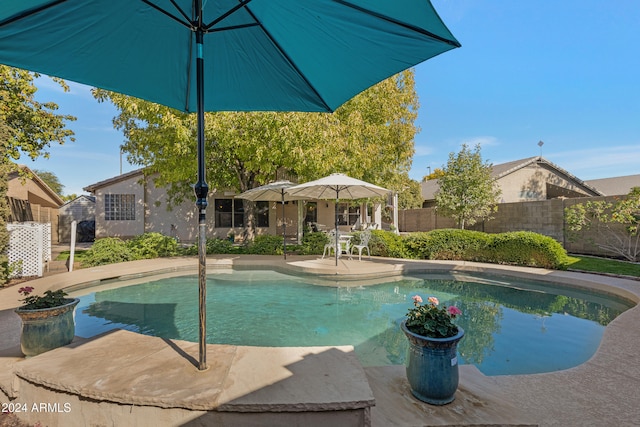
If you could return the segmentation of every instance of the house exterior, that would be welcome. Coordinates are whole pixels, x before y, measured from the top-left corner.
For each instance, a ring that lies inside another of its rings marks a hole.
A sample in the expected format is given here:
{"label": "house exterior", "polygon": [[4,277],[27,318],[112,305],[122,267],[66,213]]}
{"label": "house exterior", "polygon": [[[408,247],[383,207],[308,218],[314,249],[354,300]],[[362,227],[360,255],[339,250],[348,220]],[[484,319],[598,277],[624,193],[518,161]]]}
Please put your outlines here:
{"label": "house exterior", "polygon": [[71,241],[72,222],[76,221],[77,225],[76,232],[76,241],[83,242],[89,242],[95,240],[95,197],[86,195],[81,195],[73,200],[69,201],[59,208],[59,241],[62,243],[67,243]]}
{"label": "house exterior", "polygon": [[[186,200],[179,205],[168,208],[166,189],[156,187],[151,176],[147,176],[143,168],[83,187],[85,191],[90,192],[95,198],[95,238],[112,237],[129,238],[148,232],[156,232],[179,239],[182,242],[196,242],[198,234],[198,217],[194,197]],[[284,220],[287,238],[302,239],[303,224],[312,224],[322,230],[333,229],[335,221],[335,201],[300,200],[285,202],[283,217],[281,203],[277,202],[260,201],[256,202],[256,234],[281,235]],[[226,238],[233,234],[237,240],[244,230],[244,200],[235,197],[237,192],[219,190],[208,195],[206,234],[210,237]],[[338,205],[340,229],[350,230],[360,217],[361,222],[381,222],[381,209],[378,205],[371,214],[365,212],[364,208],[345,202]]]}
{"label": "house exterior", "polygon": [[[536,156],[492,166],[492,174],[501,190],[500,203],[506,203],[539,201],[560,198],[568,198],[602,196],[602,192],[563,169],[542,157]],[[439,188],[438,180],[430,180],[421,182],[423,200],[423,207],[435,207],[435,195]]]}
{"label": "house exterior", "polygon": [[11,172],[8,177],[8,182],[7,197],[10,210],[10,216],[7,223],[18,223],[29,222],[46,223],[51,224],[51,242],[59,242],[58,233],[59,209],[65,202],[43,181],[32,171],[26,165],[18,165],[19,170]]}

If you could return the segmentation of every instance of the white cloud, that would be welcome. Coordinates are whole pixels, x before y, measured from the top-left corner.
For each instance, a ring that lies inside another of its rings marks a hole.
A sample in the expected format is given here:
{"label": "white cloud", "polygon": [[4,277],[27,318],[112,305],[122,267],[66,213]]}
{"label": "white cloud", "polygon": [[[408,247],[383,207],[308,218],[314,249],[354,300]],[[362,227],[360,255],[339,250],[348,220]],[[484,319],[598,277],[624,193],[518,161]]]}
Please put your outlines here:
{"label": "white cloud", "polygon": [[630,175],[640,173],[640,145],[623,145],[621,146],[606,146],[594,148],[590,148],[545,154],[544,157],[582,179],[592,179]]}

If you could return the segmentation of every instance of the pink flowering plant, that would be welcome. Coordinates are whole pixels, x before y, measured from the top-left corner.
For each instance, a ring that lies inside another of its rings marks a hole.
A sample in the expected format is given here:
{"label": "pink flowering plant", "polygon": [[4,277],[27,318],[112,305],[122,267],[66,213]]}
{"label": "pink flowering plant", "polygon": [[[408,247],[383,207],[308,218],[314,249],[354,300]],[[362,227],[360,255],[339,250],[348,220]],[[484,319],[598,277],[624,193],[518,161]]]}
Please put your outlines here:
{"label": "pink flowering plant", "polygon": [[427,304],[422,304],[423,300],[418,294],[412,297],[414,308],[409,309],[407,315],[406,326],[408,330],[416,334],[433,338],[445,338],[455,336],[458,332],[458,327],[453,323],[453,319],[462,313],[460,309],[455,306],[440,306],[437,298],[432,296],[428,298]]}
{"label": "pink flowering plant", "polygon": [[34,288],[30,286],[25,286],[18,289],[19,294],[26,296],[20,301],[23,301],[22,309],[37,309],[50,308],[64,305],[71,301],[65,297],[68,295],[62,290],[53,291],[49,290],[45,291],[44,295],[40,296],[36,295],[30,295],[34,290]]}

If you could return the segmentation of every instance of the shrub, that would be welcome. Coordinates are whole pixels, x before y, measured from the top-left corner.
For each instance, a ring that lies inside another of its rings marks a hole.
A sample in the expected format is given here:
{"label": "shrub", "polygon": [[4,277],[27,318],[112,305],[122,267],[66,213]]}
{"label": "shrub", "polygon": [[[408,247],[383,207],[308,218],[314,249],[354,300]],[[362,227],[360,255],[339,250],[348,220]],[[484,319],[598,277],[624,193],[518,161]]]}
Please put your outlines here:
{"label": "shrub", "polygon": [[254,241],[249,243],[246,248],[246,253],[252,254],[275,255],[283,255],[283,236],[264,235],[260,235],[255,237]]}
{"label": "shrub", "polygon": [[322,232],[310,232],[304,234],[300,248],[300,253],[303,255],[311,255],[322,254],[324,249],[324,245],[328,243],[329,240],[327,235]]}
{"label": "shrub", "polygon": [[371,251],[371,255],[378,256],[387,257],[402,258],[406,257],[406,252],[403,239],[401,236],[389,231],[377,230],[373,230],[369,244],[369,247]]}
{"label": "shrub", "polygon": [[135,259],[150,259],[160,257],[174,256],[178,254],[178,248],[177,241],[173,238],[154,232],[150,233],[145,233],[127,242],[127,247],[129,248]]}
{"label": "shrub", "polygon": [[[228,254],[233,252],[233,244],[230,240],[226,239],[212,238],[208,238],[206,241],[206,254]],[[194,246],[195,250],[195,254],[198,254],[197,243]]]}
{"label": "shrub", "polygon": [[490,234],[471,230],[453,229],[440,229],[427,232],[413,233],[404,238],[407,257],[420,259],[459,260],[475,261],[504,264],[560,269],[566,269],[569,259],[565,249],[556,241],[550,237],[531,232],[524,231],[495,234]]}
{"label": "shrub", "polygon": [[424,233],[413,233],[405,238],[405,244],[408,257],[420,259],[461,260],[477,260],[488,242],[490,238],[488,234],[471,230],[455,229],[439,229]]}
{"label": "shrub", "polygon": [[82,264],[89,266],[96,266],[109,264],[129,261],[134,259],[134,257],[127,245],[122,239],[109,237],[96,240],[92,246],[87,252],[86,256]]}
{"label": "shrub", "polygon": [[519,231],[490,235],[491,239],[480,261],[489,262],[555,269],[566,269],[569,262],[569,258],[565,250],[560,243],[550,237],[533,232]]}

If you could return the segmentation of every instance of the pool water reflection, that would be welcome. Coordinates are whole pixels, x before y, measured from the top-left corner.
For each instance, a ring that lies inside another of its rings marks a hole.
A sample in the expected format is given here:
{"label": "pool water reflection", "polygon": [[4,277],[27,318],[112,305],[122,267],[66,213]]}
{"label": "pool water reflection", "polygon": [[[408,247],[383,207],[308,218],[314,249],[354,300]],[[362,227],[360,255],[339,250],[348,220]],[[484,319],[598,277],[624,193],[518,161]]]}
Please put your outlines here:
{"label": "pool water reflection", "polygon": [[[208,277],[207,308],[207,343],[261,346],[304,346],[353,345],[363,366],[403,364],[408,344],[398,325],[412,304],[412,295],[436,296],[442,303],[459,307],[463,313],[455,320],[467,333],[458,347],[461,363],[474,363],[485,375],[526,374],[566,369],[583,363],[595,353],[607,323],[633,305],[615,297],[561,289],[537,282],[508,279],[502,277],[480,276],[451,277],[428,274],[407,276],[376,285],[342,287],[328,282],[323,285],[305,283],[305,279],[266,270],[227,270],[214,272]],[[197,275],[163,279],[135,285],[114,288],[79,296],[81,300],[76,311],[76,335],[87,337],[117,328],[165,338],[198,341],[198,286]]]}

